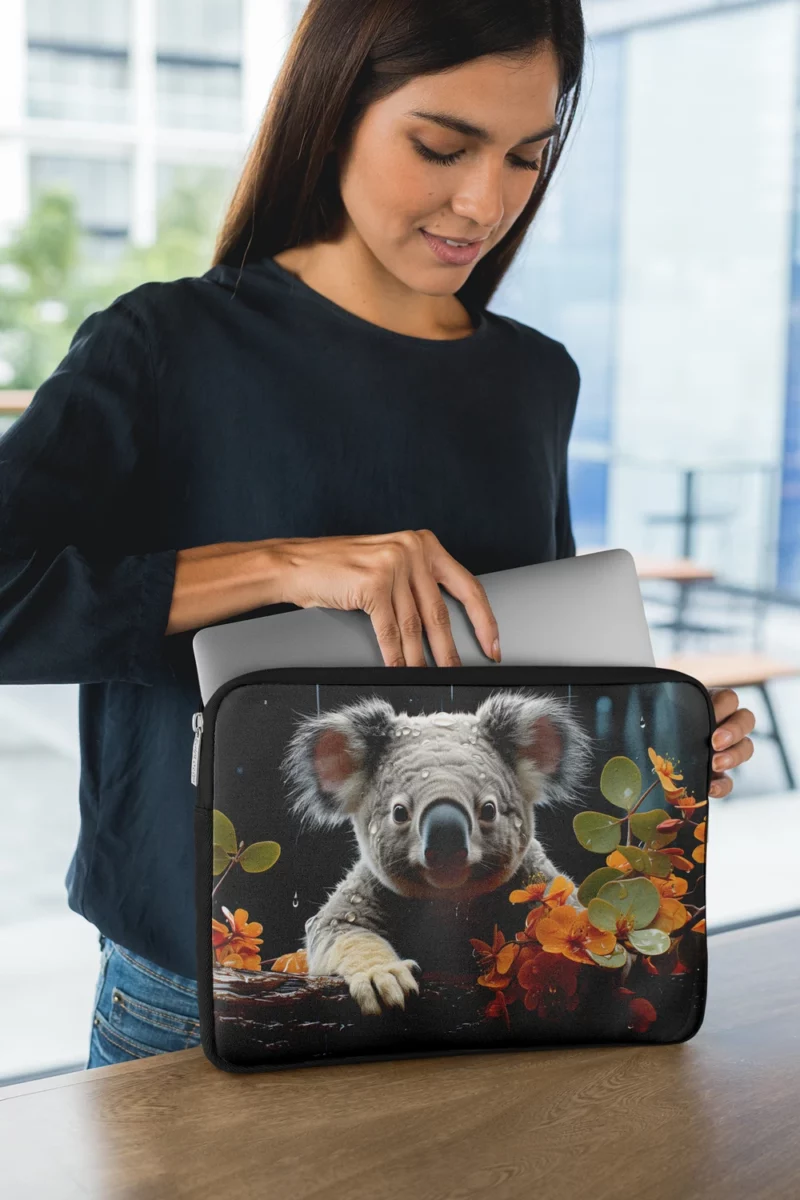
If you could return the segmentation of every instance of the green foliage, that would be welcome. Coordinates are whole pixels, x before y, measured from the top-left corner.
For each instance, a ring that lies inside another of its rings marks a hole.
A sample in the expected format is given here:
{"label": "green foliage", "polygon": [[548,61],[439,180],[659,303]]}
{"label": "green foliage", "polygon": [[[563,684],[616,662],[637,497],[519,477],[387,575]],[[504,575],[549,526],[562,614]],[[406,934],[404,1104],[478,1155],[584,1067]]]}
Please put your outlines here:
{"label": "green foliage", "polygon": [[272,841],[263,841],[252,843],[248,846],[239,848],[234,826],[228,817],[221,810],[213,809],[213,857],[212,872],[214,876],[222,874],[228,867],[237,862],[247,873],[258,873],[266,871],[273,866],[280,856],[281,850],[279,843]]}
{"label": "green foliage", "polygon": [[627,756],[615,756],[608,760],[603,769],[600,780],[600,790],[604,797],[617,807],[629,811],[640,797],[642,780],[640,768]]}
{"label": "green foliage", "polygon": [[81,229],[73,194],[56,185],[38,194],[27,221],[16,230],[9,243],[0,249],[0,362],[6,365],[0,387],[34,391],[53,371],[65,355],[77,327],[91,313],[108,306],[115,298],[147,281],[165,281],[204,274],[210,267],[216,231],[222,216],[227,182],[217,170],[194,170],[165,197],[158,214],[158,239],[147,247],[126,243],[114,261],[101,260]]}

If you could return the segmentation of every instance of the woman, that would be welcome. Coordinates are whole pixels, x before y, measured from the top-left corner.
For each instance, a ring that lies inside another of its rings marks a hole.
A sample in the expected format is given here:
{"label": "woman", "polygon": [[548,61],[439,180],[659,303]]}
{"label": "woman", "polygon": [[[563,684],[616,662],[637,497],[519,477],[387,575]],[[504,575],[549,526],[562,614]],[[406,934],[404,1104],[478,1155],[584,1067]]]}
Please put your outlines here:
{"label": "woman", "polygon": [[[585,34],[579,0],[392,0],[311,0],[292,43],[218,240],[213,267],[202,277],[139,286],[83,321],[65,358],[2,441],[1,676],[8,682],[80,682],[81,833],[67,879],[70,906],[100,928],[103,949],[88,1067],[185,1047],[198,1042],[194,946],[191,715],[201,705],[190,640],[196,628],[258,612],[317,606],[367,611],[386,665],[424,665],[422,625],[438,665],[459,664],[440,587],[462,601],[486,655],[500,661],[497,623],[475,574],[574,554],[565,468],[579,385],[578,368],[562,343],[485,309],[540,205],[571,126],[580,91]],[[726,690],[715,697],[716,714],[730,743],[730,765],[750,757],[753,716]]]}

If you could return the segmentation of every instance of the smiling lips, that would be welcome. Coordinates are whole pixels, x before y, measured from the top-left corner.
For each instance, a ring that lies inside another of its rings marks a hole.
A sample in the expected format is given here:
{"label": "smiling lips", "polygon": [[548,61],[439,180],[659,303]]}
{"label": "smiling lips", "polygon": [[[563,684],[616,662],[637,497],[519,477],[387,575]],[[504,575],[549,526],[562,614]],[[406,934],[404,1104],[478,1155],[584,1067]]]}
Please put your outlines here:
{"label": "smiling lips", "polygon": [[425,240],[439,260],[451,265],[465,265],[475,260],[479,254],[482,244],[486,239],[470,242],[466,244],[453,245],[445,238],[432,234],[424,229],[420,230]]}

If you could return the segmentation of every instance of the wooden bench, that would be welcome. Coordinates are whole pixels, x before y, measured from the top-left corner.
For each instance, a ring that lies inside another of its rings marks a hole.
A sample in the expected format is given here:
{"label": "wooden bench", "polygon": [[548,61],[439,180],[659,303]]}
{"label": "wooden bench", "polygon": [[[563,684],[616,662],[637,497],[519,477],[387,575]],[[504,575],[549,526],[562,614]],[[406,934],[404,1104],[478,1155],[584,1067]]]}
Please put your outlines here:
{"label": "wooden bench", "polygon": [[792,663],[755,652],[731,652],[727,653],[680,653],[657,658],[657,666],[678,670],[693,676],[710,689],[724,687],[738,688],[755,687],[761,692],[771,723],[771,729],[766,731],[756,730],[752,734],[769,738],[776,742],[789,788],[795,790],[794,773],[782,738],[774,709],[766,686],[776,678],[800,675],[800,663]]}

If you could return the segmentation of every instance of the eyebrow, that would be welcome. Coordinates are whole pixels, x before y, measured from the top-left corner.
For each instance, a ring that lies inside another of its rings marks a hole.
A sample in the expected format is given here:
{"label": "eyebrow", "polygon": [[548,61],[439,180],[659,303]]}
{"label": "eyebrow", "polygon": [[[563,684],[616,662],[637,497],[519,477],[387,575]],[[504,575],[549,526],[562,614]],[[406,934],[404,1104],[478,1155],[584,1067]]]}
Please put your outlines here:
{"label": "eyebrow", "polygon": [[[445,128],[451,129],[464,135],[474,137],[484,142],[489,142],[493,140],[489,131],[482,127],[445,112],[435,112],[423,110],[412,110],[404,115],[422,118],[436,123]],[[521,139],[515,144],[519,145],[536,142],[560,132],[560,124],[556,123],[541,131]]]}

